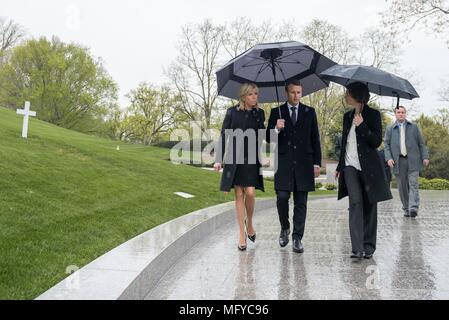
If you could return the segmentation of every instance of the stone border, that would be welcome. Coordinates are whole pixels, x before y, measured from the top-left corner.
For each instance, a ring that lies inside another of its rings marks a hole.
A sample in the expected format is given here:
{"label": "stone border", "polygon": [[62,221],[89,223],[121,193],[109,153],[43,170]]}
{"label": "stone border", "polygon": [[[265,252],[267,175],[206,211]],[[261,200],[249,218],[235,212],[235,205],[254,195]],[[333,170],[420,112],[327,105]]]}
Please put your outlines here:
{"label": "stone border", "polygon": [[[75,272],[41,295],[35,300],[108,300],[127,299],[139,300],[145,298],[166,272],[189,250],[199,241],[216,230],[221,226],[232,221],[235,217],[234,201],[199,210],[167,222],[141,234],[106,253],[82,268]],[[276,203],[274,198],[256,199],[256,210],[262,210],[274,207]]]}

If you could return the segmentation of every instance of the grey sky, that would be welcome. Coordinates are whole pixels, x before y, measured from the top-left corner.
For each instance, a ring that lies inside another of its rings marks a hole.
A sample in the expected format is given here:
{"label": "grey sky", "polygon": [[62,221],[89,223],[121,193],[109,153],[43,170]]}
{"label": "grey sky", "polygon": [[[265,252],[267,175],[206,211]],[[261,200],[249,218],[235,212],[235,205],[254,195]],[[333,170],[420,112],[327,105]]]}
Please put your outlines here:
{"label": "grey sky", "polygon": [[[62,41],[74,41],[90,48],[93,55],[102,58],[108,71],[120,87],[120,101],[123,106],[128,102],[124,95],[143,81],[159,84],[167,81],[163,74],[163,68],[168,66],[177,54],[175,46],[183,24],[201,22],[207,17],[218,23],[233,21],[236,17],[247,16],[256,22],[270,19],[274,24],[292,20],[300,27],[317,18],[326,20],[341,27],[354,36],[359,35],[364,28],[375,25],[378,20],[378,12],[386,8],[388,4],[383,0],[370,0],[366,1],[348,0],[334,1],[330,0],[296,1],[285,0],[278,2],[271,0],[246,1],[236,0],[219,1],[193,0],[186,1],[178,0],[154,1],[132,0],[125,1],[87,0],[41,0],[37,1],[25,0],[0,0],[0,16],[11,18],[25,28],[32,37],[57,35]],[[409,43],[402,47],[400,76],[407,77],[412,74],[411,81],[422,98],[412,101],[416,108],[430,114],[443,105],[439,101],[438,92],[443,87],[442,82],[445,78],[449,83],[449,51],[443,41],[416,29],[411,35]],[[382,99],[383,104],[391,105],[392,99]],[[406,106],[411,106],[411,101],[402,100]]]}

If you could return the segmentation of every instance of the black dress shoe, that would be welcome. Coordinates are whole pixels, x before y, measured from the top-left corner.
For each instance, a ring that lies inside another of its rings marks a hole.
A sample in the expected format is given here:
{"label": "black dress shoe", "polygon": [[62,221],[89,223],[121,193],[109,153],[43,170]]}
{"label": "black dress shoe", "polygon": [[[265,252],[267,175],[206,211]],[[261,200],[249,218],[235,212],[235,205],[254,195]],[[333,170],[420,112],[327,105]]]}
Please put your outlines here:
{"label": "black dress shoe", "polygon": [[289,241],[289,237],[290,229],[281,229],[279,240],[279,243],[281,247],[285,247],[288,243]]}
{"label": "black dress shoe", "polygon": [[303,253],[304,252],[304,248],[300,240],[298,239],[293,239],[293,252],[299,253]]}
{"label": "black dress shoe", "polygon": [[350,257],[353,259],[359,259],[359,260],[363,259],[364,255],[363,256],[363,252],[356,251],[358,252],[353,252]]}
{"label": "black dress shoe", "polygon": [[410,212],[407,210],[405,210],[404,217],[410,217]]}
{"label": "black dress shoe", "polygon": [[373,257],[373,253],[368,253],[370,254],[365,253],[364,255],[364,259],[371,259]]}
{"label": "black dress shoe", "polygon": [[417,210],[410,210],[410,217],[414,219],[416,218],[418,214]]}

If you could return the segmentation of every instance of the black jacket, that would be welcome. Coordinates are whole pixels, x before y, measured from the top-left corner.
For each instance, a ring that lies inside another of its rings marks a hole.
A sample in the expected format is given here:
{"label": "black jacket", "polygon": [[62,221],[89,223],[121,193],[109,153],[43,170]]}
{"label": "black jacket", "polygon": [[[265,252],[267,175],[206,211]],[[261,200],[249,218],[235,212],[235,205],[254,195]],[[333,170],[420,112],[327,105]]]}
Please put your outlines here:
{"label": "black jacket", "polygon": [[[233,183],[235,174],[237,167],[237,156],[245,153],[244,143],[238,143],[236,137],[232,137],[233,141],[226,136],[226,130],[233,129],[231,130],[241,129],[244,133],[247,129],[246,120],[246,112],[238,110],[236,105],[227,110],[223,123],[220,136],[216,150],[215,163],[224,163],[222,176],[219,190],[229,192]],[[255,117],[258,124],[258,127],[255,133],[256,134],[257,146],[255,146],[257,151],[256,156],[256,162],[260,169],[261,164],[260,163],[259,152],[263,137],[259,135],[258,129],[265,129],[265,116],[263,108],[250,110],[249,116]],[[254,188],[264,191],[263,176],[259,174],[258,183]],[[231,142],[233,147],[233,153],[225,151],[230,149],[230,147]],[[240,150],[236,150],[238,146]]]}
{"label": "black jacket", "polygon": [[[276,167],[277,164],[277,170],[275,174],[275,190],[294,191],[293,181],[296,177],[297,190],[302,191],[315,191],[314,170],[314,165],[321,165],[321,150],[319,133],[316,114],[314,109],[301,103],[299,105],[296,126],[292,124],[287,103],[280,106],[282,118],[285,119],[285,127],[278,135]],[[274,129],[279,118],[279,112],[277,107],[271,110],[270,116],[267,128],[266,139],[270,143],[270,130]]]}
{"label": "black jacket", "polygon": [[[392,195],[388,185],[382,160],[380,158],[377,149],[382,144],[382,129],[381,116],[379,111],[365,105],[362,111],[362,116],[364,120],[356,129],[356,134],[358,155],[363,177],[365,182],[364,187],[367,193],[369,201],[373,203],[392,199]],[[347,187],[345,182],[343,169],[345,166],[345,160],[347,140],[354,118],[355,110],[353,110],[345,113],[343,121],[342,146],[337,170],[340,174],[339,181],[338,200],[348,195]]]}

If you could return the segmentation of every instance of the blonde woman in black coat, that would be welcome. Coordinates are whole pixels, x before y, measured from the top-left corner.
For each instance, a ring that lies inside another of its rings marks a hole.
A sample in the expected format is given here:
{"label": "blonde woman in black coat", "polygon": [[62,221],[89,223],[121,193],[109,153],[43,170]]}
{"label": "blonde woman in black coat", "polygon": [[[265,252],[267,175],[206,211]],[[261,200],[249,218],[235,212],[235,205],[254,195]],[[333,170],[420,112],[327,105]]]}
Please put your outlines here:
{"label": "blonde woman in black coat", "polygon": [[235,193],[235,202],[236,212],[239,229],[239,236],[238,249],[242,251],[246,250],[247,244],[246,237],[255,243],[256,237],[256,232],[253,225],[253,217],[255,202],[255,190],[258,189],[264,191],[263,179],[259,156],[259,150],[262,140],[258,131],[265,128],[264,122],[265,118],[263,109],[258,107],[258,89],[256,85],[251,83],[246,83],[241,86],[239,93],[240,100],[238,105],[228,109],[222,126],[221,133],[216,154],[216,162],[213,168],[219,172],[223,166],[223,171],[220,188],[221,191],[229,192],[232,187]]}

